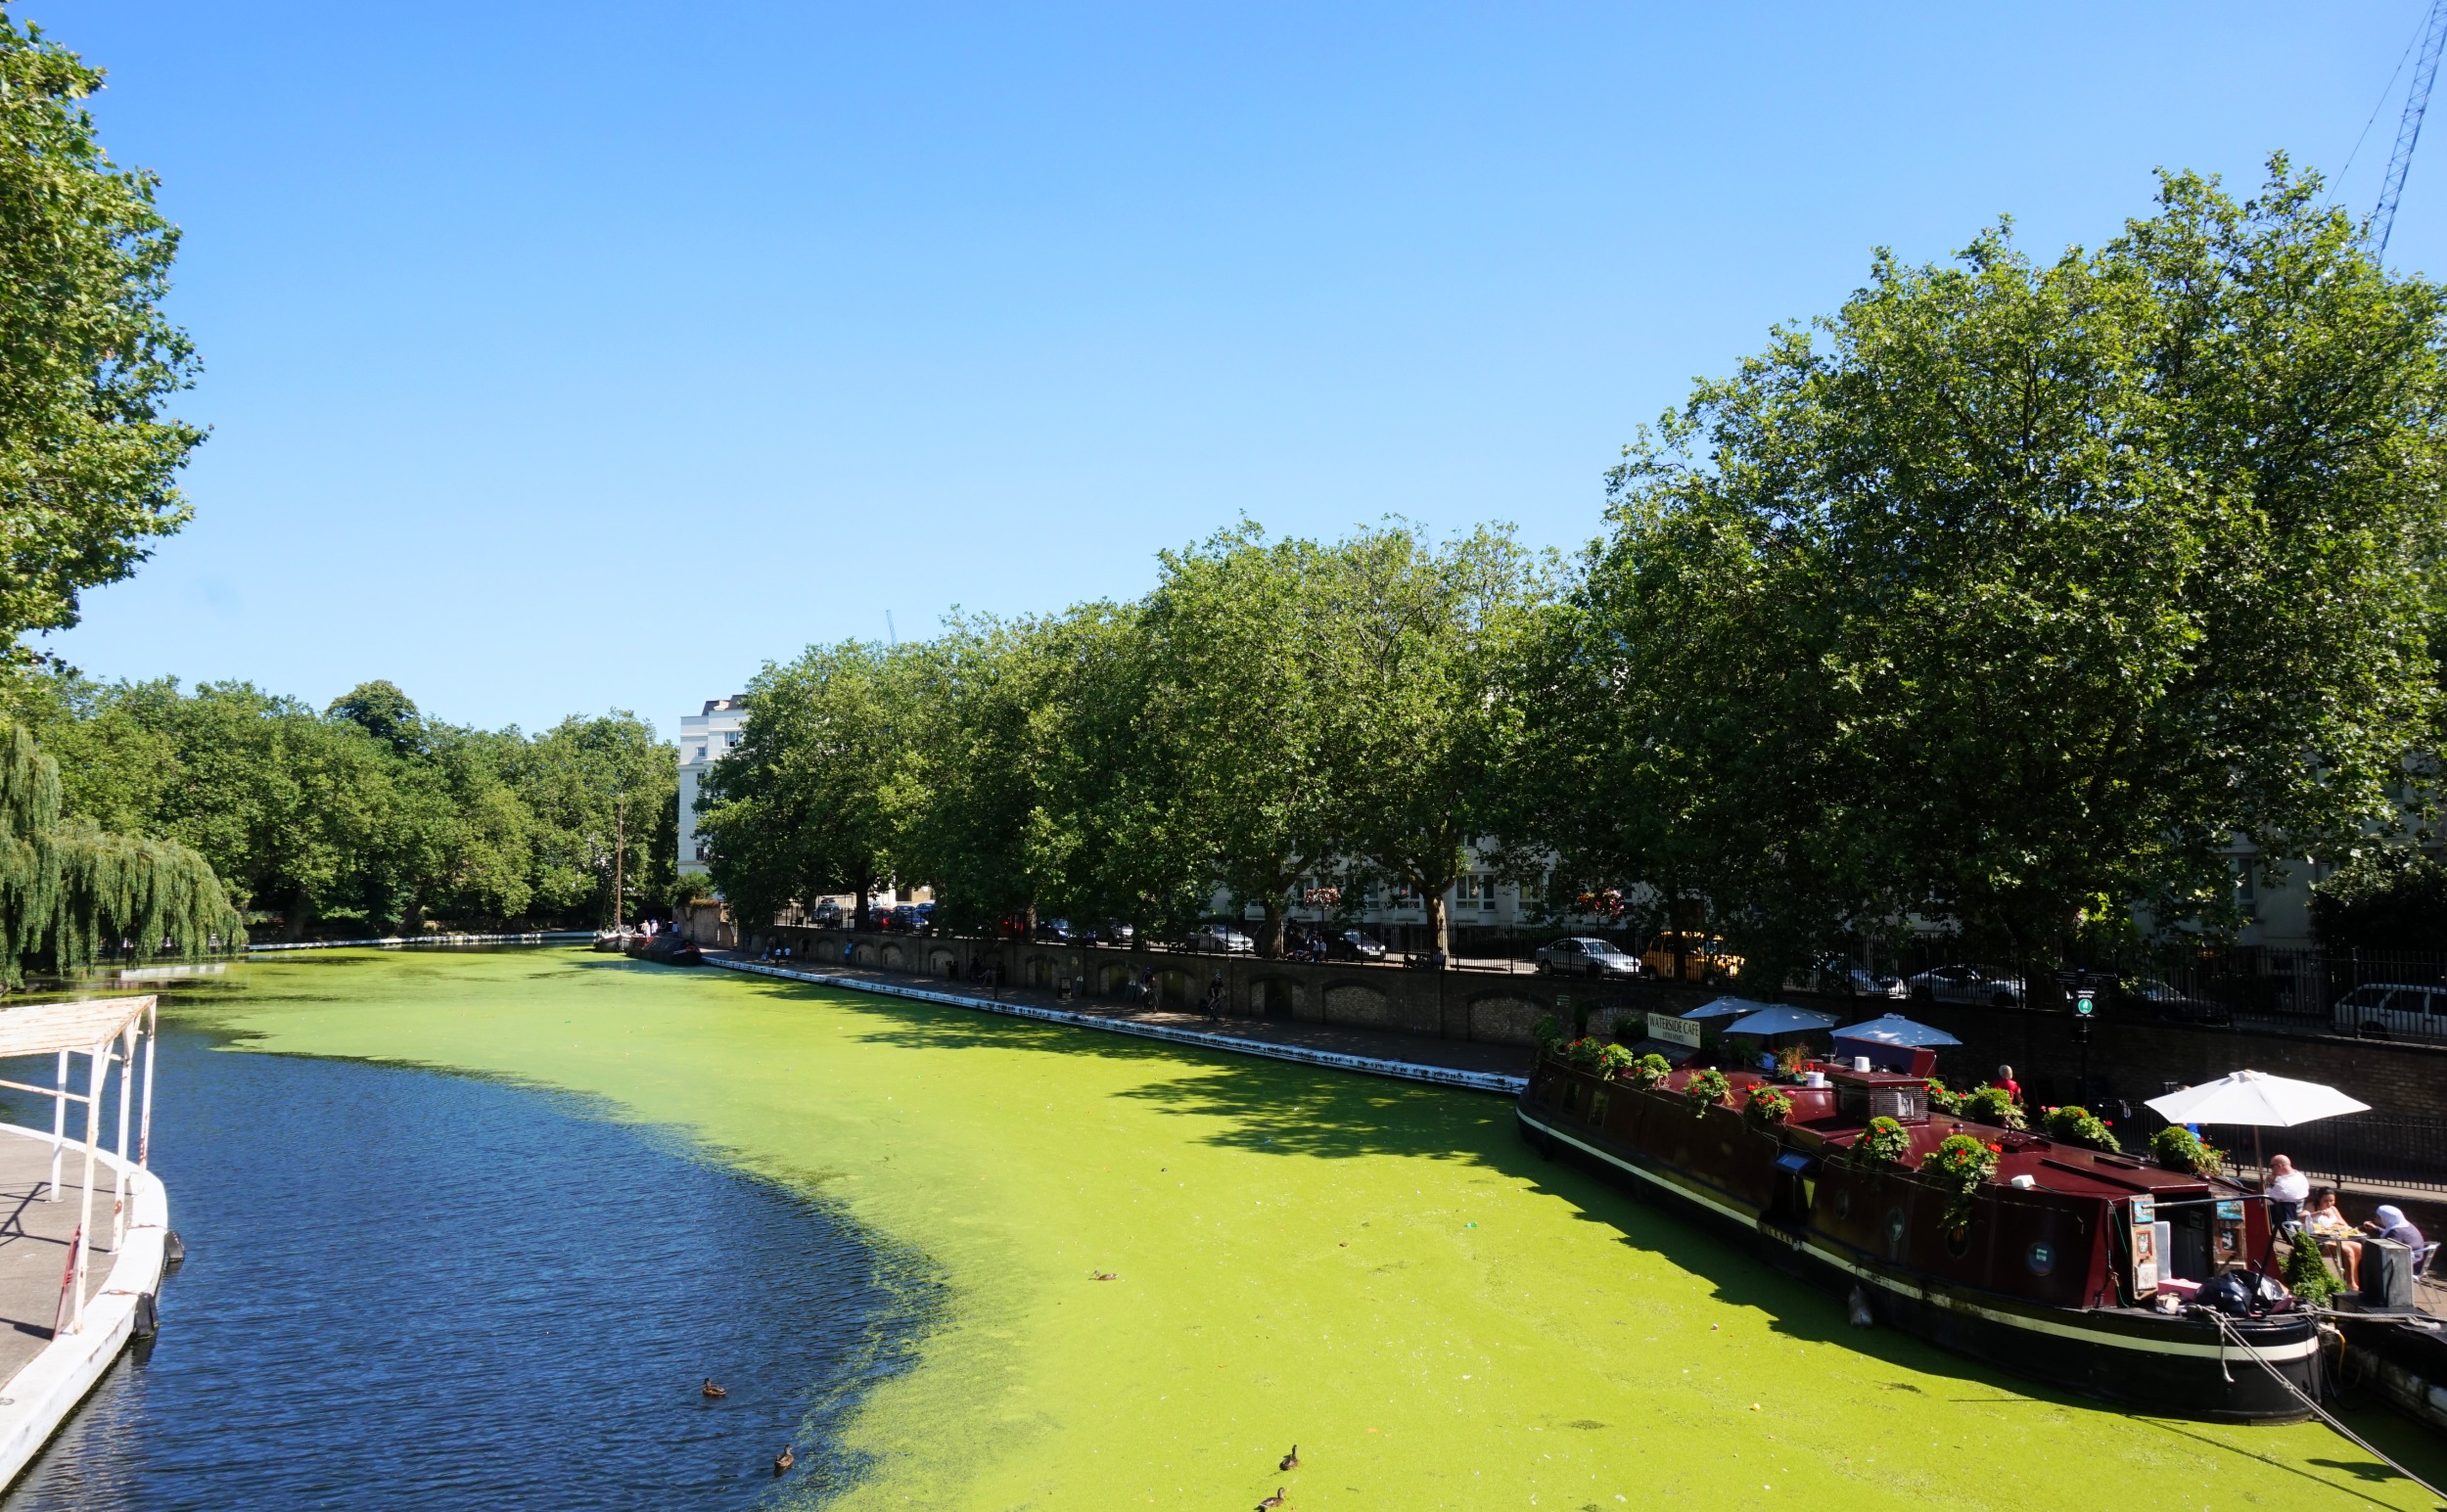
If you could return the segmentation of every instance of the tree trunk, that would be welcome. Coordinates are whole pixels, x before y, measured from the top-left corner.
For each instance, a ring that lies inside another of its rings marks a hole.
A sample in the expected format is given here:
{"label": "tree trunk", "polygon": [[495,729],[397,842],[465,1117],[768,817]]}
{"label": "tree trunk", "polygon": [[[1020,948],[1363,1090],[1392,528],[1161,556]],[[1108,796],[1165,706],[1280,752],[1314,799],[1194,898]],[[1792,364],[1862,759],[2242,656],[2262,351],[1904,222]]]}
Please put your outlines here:
{"label": "tree trunk", "polygon": [[853,926],[855,931],[862,932],[869,930],[871,923],[870,903],[869,899],[870,884],[862,880],[856,887]]}
{"label": "tree trunk", "polygon": [[1428,933],[1431,949],[1445,954],[1450,960],[1449,916],[1445,891],[1441,889],[1426,894],[1425,900],[1428,919]]}
{"label": "tree trunk", "polygon": [[1269,895],[1264,904],[1265,913],[1258,944],[1258,953],[1262,958],[1279,959],[1283,958],[1286,923],[1286,909],[1281,896],[1278,893]]}
{"label": "tree trunk", "polygon": [[293,895],[285,912],[281,937],[284,941],[296,942],[302,939],[314,917],[314,909],[308,894],[301,889]]}

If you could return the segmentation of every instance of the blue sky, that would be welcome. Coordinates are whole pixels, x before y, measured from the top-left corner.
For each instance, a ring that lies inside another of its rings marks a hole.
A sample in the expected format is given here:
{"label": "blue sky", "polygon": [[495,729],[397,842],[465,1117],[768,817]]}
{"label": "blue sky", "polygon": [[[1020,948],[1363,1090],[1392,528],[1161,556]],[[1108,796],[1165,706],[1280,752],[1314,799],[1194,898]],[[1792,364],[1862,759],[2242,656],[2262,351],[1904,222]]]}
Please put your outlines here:
{"label": "blue sky", "polygon": [[[1445,529],[1508,519],[1535,544],[1574,547],[1597,528],[1603,473],[1635,427],[1759,345],[1771,323],[1828,310],[1861,282],[1873,246],[1937,258],[2004,211],[2034,251],[2101,240],[2147,205],[2155,165],[2200,167],[2247,187],[2275,148],[2335,175],[2379,107],[2339,194],[2359,209],[2376,196],[2404,84],[2381,102],[2426,0],[2326,6],[871,6],[38,4],[16,9],[111,72],[96,113],[116,158],[155,169],[186,239],[172,306],[208,364],[183,412],[214,429],[187,475],[197,521],[48,647],[103,677],[244,678],[321,703],[365,677],[391,677],[440,717],[497,726],[623,706],[664,723],[815,639],[927,633],[949,606],[1015,614],[1145,589],[1155,554],[1248,515],[1276,530],[1326,534],[1395,512]],[[2435,271],[2447,247],[2447,97],[2406,191],[2389,260]]]}

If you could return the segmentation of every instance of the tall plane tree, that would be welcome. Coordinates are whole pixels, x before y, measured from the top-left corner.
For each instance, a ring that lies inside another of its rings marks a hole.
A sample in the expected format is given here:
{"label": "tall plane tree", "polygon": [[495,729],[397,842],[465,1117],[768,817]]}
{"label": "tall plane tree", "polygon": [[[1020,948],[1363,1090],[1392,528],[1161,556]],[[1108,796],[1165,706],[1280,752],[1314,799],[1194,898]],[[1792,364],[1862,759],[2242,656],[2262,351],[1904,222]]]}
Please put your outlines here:
{"label": "tall plane tree", "polygon": [[836,892],[856,894],[855,926],[868,926],[871,893],[896,876],[896,841],[915,800],[916,695],[924,683],[919,654],[854,641],[812,648],[788,665],[768,665],[751,684],[741,740],[708,772],[699,828],[711,845],[710,870],[716,884],[745,920],[770,921],[794,902]]}
{"label": "tall plane tree", "polygon": [[1304,540],[1268,542],[1259,528],[1246,523],[1186,551],[1162,553],[1160,583],[1144,603],[1139,623],[1150,673],[1146,720],[1170,773],[1177,830],[1198,852],[1204,869],[1239,903],[1257,903],[1264,912],[1257,952],[1270,958],[1283,955],[1287,902],[1299,881],[1335,861],[1340,806],[1332,738],[1338,698],[1327,679],[1333,666],[1332,584],[1324,550]]}
{"label": "tall plane tree", "polygon": [[[1731,810],[1708,821],[1779,878],[1808,877],[1821,919],[1904,903],[2035,961],[2064,950],[2085,925],[2140,902],[2156,922],[2229,917],[2236,838],[2278,855],[2316,853],[2395,825],[2410,756],[2436,741],[2443,310],[2440,286],[2380,269],[2350,219],[2279,160],[2258,198],[2238,204],[2209,179],[2167,175],[2156,211],[2101,250],[2034,262],[1998,228],[1949,265],[1912,266],[1881,254],[1869,285],[1812,331],[1787,330],[1731,379],[1709,384],[1618,472],[1618,534],[1598,558],[1599,591],[1647,635],[1666,634],[1674,585],[1711,574],[1721,637],[1680,684],[1723,738],[1701,748]],[[1664,710],[1603,736],[1622,750],[1672,742],[1694,711]],[[1753,878],[1752,899],[1793,914],[1797,906]]]}
{"label": "tall plane tree", "polygon": [[1362,878],[1407,886],[1423,899],[1432,946],[1451,950],[1448,893],[1469,865],[1472,846],[1504,840],[1509,771],[1521,742],[1520,671],[1523,649],[1550,588],[1547,568],[1501,528],[1483,528],[1439,546],[1414,527],[1398,525],[1361,532],[1333,549],[1319,620],[1330,627],[1333,767],[1340,785],[1335,830],[1362,869]]}

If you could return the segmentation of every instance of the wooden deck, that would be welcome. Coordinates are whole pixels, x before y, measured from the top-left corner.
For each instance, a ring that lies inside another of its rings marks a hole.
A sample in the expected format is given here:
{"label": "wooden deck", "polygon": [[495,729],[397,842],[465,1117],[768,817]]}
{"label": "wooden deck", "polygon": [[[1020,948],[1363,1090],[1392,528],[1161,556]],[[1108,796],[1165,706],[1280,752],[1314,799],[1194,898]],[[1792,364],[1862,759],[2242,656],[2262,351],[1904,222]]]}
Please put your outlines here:
{"label": "wooden deck", "polygon": [[[72,1142],[62,1153],[62,1190],[49,1201],[50,1152],[48,1142],[0,1134],[0,1383],[11,1379],[50,1342],[73,1232],[79,1219],[83,1165],[81,1146]],[[93,1220],[99,1238],[87,1261],[86,1298],[88,1302],[106,1285],[115,1258],[111,1251],[113,1177],[106,1164],[96,1162]]]}

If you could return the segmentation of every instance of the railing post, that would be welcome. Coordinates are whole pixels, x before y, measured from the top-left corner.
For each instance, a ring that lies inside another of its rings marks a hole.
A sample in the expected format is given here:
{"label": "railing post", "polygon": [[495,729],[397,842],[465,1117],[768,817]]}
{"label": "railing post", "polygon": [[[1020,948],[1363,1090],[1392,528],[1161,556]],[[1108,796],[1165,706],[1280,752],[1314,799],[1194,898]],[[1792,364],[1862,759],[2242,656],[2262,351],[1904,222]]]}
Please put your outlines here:
{"label": "railing post", "polygon": [[54,1122],[50,1174],[46,1201],[56,1201],[61,1180],[67,1100],[66,1088],[69,1071],[69,1051],[60,1051],[57,1055],[54,1103]]}

